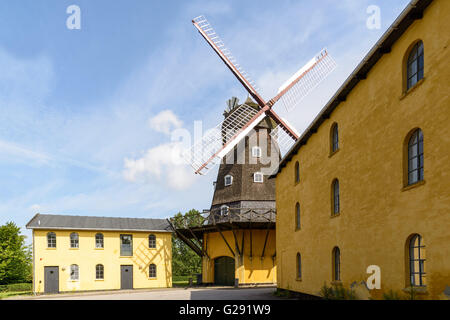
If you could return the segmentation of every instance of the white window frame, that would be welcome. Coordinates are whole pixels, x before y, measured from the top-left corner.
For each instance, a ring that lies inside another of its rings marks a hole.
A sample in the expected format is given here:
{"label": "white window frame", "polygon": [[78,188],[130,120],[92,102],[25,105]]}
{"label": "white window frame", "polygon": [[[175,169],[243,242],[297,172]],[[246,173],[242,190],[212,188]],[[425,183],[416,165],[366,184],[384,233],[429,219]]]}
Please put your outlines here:
{"label": "white window frame", "polygon": [[[233,181],[233,176],[231,175],[226,175],[224,178],[224,184],[225,186],[229,186],[232,185]],[[230,183],[227,184],[227,178],[230,178]]]}
{"label": "white window frame", "polygon": [[[220,212],[221,216],[227,216],[229,213],[229,206],[225,205],[222,205],[220,208]],[[224,214],[224,209],[226,209],[226,211]]]}
{"label": "white window frame", "polygon": [[[253,175],[254,179],[254,183],[263,183],[264,181],[264,175],[260,172],[255,172]],[[258,176],[261,176],[261,180],[259,182],[256,177]]]}
{"label": "white window frame", "polygon": [[257,158],[261,158],[262,156],[262,151],[261,147],[257,146],[253,146],[255,147],[252,147],[252,157]]}

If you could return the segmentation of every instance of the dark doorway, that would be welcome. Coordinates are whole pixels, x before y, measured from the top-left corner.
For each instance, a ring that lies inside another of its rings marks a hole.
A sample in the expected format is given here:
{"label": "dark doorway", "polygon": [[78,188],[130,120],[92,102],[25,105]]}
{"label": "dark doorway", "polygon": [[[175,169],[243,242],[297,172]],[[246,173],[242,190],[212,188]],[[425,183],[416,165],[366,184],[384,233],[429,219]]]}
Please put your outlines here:
{"label": "dark doorway", "polygon": [[133,266],[131,265],[121,265],[121,289],[133,289]]}
{"label": "dark doorway", "polygon": [[219,257],[214,260],[214,283],[217,285],[234,286],[235,276],[235,260],[229,257],[223,256],[224,257]]}
{"label": "dark doorway", "polygon": [[57,267],[53,267],[45,266],[44,269],[44,293],[58,293],[59,291],[59,268]]}

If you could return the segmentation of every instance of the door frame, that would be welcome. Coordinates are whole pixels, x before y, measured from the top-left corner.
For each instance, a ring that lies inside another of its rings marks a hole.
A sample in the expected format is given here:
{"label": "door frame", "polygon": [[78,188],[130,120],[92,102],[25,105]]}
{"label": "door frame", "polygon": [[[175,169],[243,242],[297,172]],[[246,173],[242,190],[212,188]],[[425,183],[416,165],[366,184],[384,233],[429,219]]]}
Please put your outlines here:
{"label": "door frame", "polygon": [[[121,290],[125,290],[134,289],[134,282],[133,269],[133,265],[129,265],[128,264],[124,265],[120,265],[120,288]],[[123,267],[129,267],[131,270],[131,288],[123,288],[123,282],[122,273]]]}
{"label": "door frame", "polygon": [[[44,266],[44,293],[58,293],[60,292],[59,283],[59,266]],[[47,274],[46,269],[48,268],[56,268],[56,273],[57,273],[56,277],[57,285],[57,291],[55,292],[50,292],[46,290],[47,286],[47,282],[48,278],[47,279]]]}

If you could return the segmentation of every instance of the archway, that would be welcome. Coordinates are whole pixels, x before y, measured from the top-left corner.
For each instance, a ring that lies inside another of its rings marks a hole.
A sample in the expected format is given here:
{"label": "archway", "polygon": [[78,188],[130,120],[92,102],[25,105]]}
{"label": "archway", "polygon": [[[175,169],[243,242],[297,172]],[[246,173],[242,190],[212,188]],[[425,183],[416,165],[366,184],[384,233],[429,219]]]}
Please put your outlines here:
{"label": "archway", "polygon": [[233,258],[225,256],[214,258],[214,284],[217,285],[233,286],[235,277],[235,262]]}

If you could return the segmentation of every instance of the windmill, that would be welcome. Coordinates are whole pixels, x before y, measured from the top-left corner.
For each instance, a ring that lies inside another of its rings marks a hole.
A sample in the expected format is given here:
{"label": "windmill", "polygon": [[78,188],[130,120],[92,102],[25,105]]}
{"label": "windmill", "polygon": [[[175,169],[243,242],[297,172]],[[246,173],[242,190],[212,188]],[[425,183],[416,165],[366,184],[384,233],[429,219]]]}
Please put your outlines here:
{"label": "windmill", "polygon": [[238,106],[220,123],[213,129],[208,131],[199,142],[195,143],[186,155],[186,158],[197,174],[204,175],[229,152],[266,117],[270,118],[278,125],[271,133],[272,138],[276,140],[280,149],[288,151],[299,137],[273,109],[274,105],[280,100],[288,112],[293,110],[300,102],[306,96],[330,73],[335,69],[336,63],[325,49],[315,56],[280,87],[276,96],[266,102],[258,92],[254,82],[238,63],[224,43],[204,16],[200,16],[192,20],[193,25],[243,86],[258,105],[259,109],[252,108],[245,104]]}

